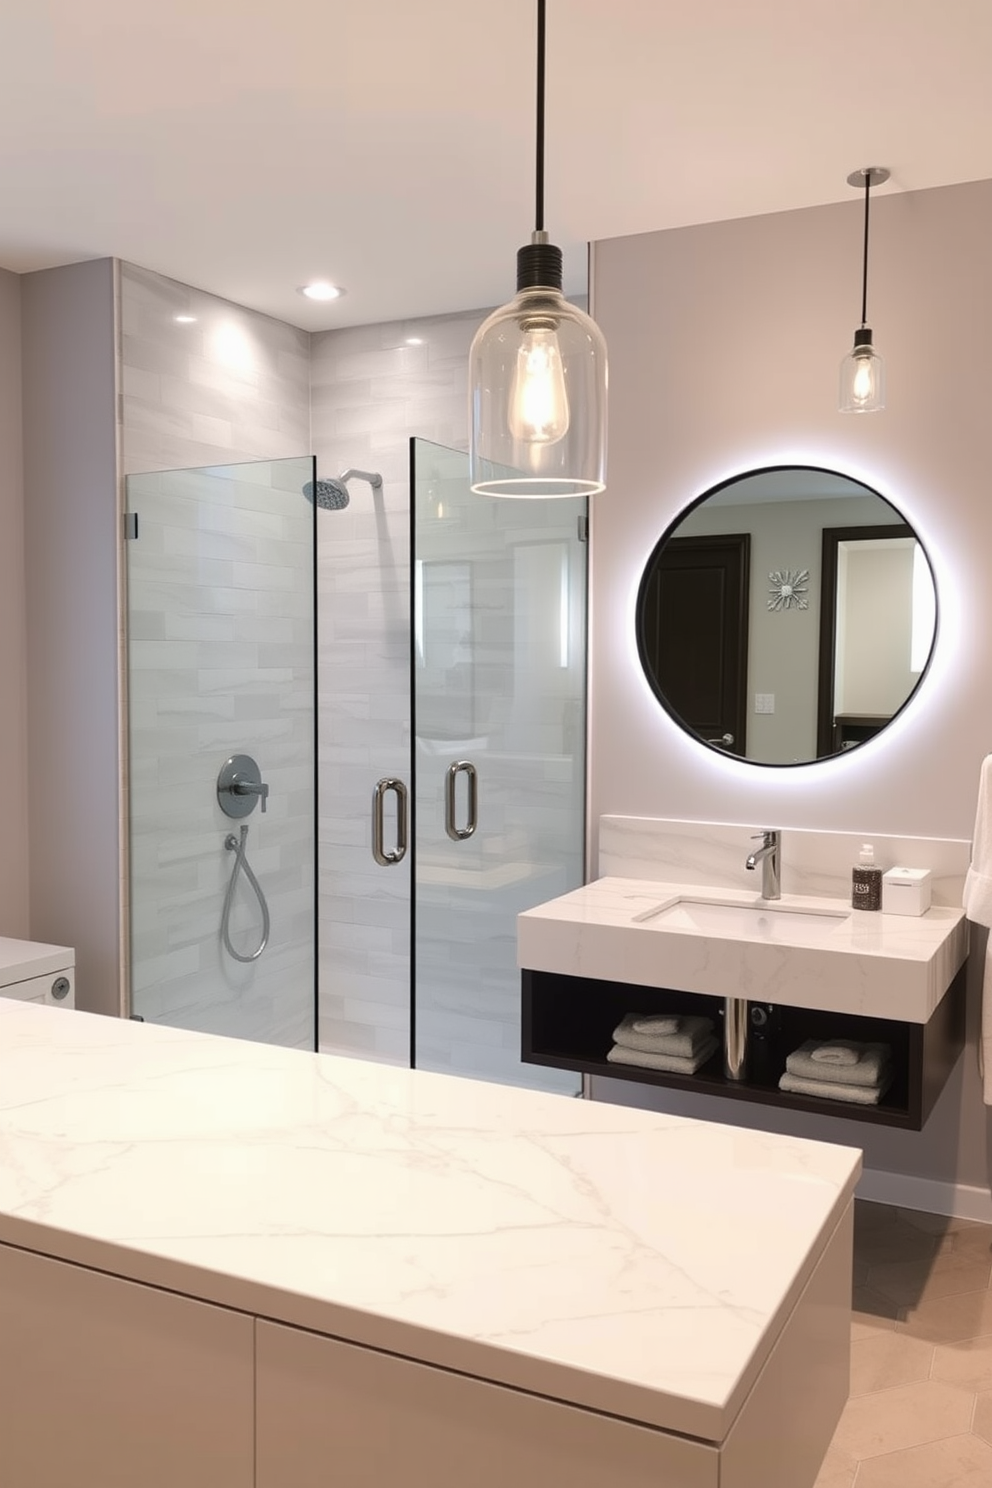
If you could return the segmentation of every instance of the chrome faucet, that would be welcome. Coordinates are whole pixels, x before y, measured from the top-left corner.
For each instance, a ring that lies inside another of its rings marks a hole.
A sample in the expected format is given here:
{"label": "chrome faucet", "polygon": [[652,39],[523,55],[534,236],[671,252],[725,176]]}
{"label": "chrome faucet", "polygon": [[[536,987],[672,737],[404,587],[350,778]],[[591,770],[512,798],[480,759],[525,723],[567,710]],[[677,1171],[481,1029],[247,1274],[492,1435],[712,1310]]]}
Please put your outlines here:
{"label": "chrome faucet", "polygon": [[749,870],[754,870],[760,861],[762,865],[762,879],[761,898],[768,900],[776,900],[781,898],[780,879],[780,834],[778,830],[767,829],[760,833],[754,834],[755,839],[760,838],[763,845],[748,856],[744,867]]}

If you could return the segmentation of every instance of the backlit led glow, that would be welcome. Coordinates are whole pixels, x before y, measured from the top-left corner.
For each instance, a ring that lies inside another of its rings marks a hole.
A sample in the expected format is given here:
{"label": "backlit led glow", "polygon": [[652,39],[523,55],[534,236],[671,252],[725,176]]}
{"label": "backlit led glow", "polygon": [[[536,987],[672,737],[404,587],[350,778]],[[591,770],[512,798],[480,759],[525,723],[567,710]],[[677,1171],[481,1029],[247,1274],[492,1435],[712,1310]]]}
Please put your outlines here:
{"label": "backlit led glow", "polygon": [[179,324],[191,324],[196,323],[198,317],[188,314],[178,314],[174,317],[174,321]]}
{"label": "backlit led glow", "polygon": [[[795,799],[808,808],[815,802],[836,800],[838,769],[847,784],[880,782],[891,771],[916,723],[930,710],[939,710],[967,670],[968,648],[962,644],[964,618],[960,587],[948,580],[948,564],[939,535],[928,520],[926,493],[901,487],[898,503],[920,535],[932,565],[932,579],[925,558],[918,583],[940,596],[939,626],[926,678],[910,703],[867,748],[817,760],[802,768],[765,766],[757,770],[751,762],[702,748],[661,709],[640,665],[636,641],[636,601],[643,566],[658,534],[672,518],[654,510],[645,537],[646,551],[633,544],[611,582],[623,581],[625,596],[623,626],[609,627],[607,644],[600,643],[589,665],[593,680],[598,668],[606,668],[614,677],[626,673],[632,679],[637,700],[635,736],[662,746],[679,760],[681,789],[691,782],[725,783],[732,791],[772,787],[775,798],[783,803]],[[799,448],[738,447],[734,461],[721,461],[702,471],[693,486],[702,493],[747,470],[790,465],[815,465],[841,471],[887,498],[890,472],[853,458],[847,441],[812,443]]]}
{"label": "backlit led glow", "polygon": [[335,300],[344,293],[343,289],[325,280],[326,281],[316,281],[299,288],[298,292],[310,299],[320,302],[327,302]]}

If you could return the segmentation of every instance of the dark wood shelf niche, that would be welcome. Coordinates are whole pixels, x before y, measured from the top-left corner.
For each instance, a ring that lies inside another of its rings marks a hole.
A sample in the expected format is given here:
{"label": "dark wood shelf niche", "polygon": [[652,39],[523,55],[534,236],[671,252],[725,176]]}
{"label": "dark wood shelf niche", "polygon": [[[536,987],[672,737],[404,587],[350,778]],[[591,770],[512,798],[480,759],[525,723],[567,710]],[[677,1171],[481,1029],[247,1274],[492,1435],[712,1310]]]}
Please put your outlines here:
{"label": "dark wood shelf niche", "polygon": [[[692,1077],[607,1062],[613,1030],[625,1013],[682,1013],[709,1016],[722,1039],[723,999],[669,989],[526,970],[522,972],[522,1057],[524,1062],[648,1084],[921,1131],[964,1045],[964,970],[963,966],[927,1025],[753,1002],[771,1012],[761,1035],[752,1028],[749,1079],[734,1083],[723,1076],[721,1050]],[[777,1088],[787,1055],[808,1039],[842,1038],[890,1044],[896,1076],[878,1106],[867,1106],[782,1092]]]}

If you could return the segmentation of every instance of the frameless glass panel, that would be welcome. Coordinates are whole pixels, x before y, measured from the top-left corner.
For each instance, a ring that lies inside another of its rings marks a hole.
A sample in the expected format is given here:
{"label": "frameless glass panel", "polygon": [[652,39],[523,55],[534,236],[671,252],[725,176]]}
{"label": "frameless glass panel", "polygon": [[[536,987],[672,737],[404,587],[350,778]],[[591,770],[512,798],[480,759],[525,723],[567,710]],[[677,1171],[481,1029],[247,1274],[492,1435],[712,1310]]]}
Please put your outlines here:
{"label": "frameless glass panel", "polygon": [[408,482],[359,471],[341,485],[317,511],[318,585],[319,809],[319,1045],[323,1051],[410,1066],[410,856],[399,852],[410,809],[403,795],[410,783],[410,499]]}
{"label": "frameless glass panel", "polygon": [[313,459],[303,458],[138,475],[127,479],[127,507],[138,532],[127,544],[130,846],[130,968],[133,1012],[148,1021],[311,1049],[315,1040],[315,700]]}
{"label": "frameless glass panel", "polygon": [[415,1061],[418,1066],[576,1094],[578,1076],[522,1063],[520,1056],[520,976],[516,959],[516,914],[583,883],[586,550],[578,534],[584,499],[513,501],[475,495],[469,488],[467,455],[417,440],[414,444],[415,536],[413,570],[416,845],[415,878]]}

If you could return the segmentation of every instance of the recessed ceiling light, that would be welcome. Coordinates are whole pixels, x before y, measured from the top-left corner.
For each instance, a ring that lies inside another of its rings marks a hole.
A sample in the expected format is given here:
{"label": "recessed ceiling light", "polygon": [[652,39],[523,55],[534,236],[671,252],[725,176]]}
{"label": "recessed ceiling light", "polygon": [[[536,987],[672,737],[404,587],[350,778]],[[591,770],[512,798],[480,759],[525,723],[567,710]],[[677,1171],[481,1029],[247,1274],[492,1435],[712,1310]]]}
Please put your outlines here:
{"label": "recessed ceiling light", "polygon": [[424,345],[423,338],[414,336],[406,338],[406,344],[412,346]]}
{"label": "recessed ceiling light", "polygon": [[179,314],[174,317],[175,323],[186,324],[196,323],[197,318],[195,316],[187,314]]}
{"label": "recessed ceiling light", "polygon": [[298,292],[308,298],[318,301],[331,301],[343,295],[345,290],[326,281],[317,281],[299,288]]}

